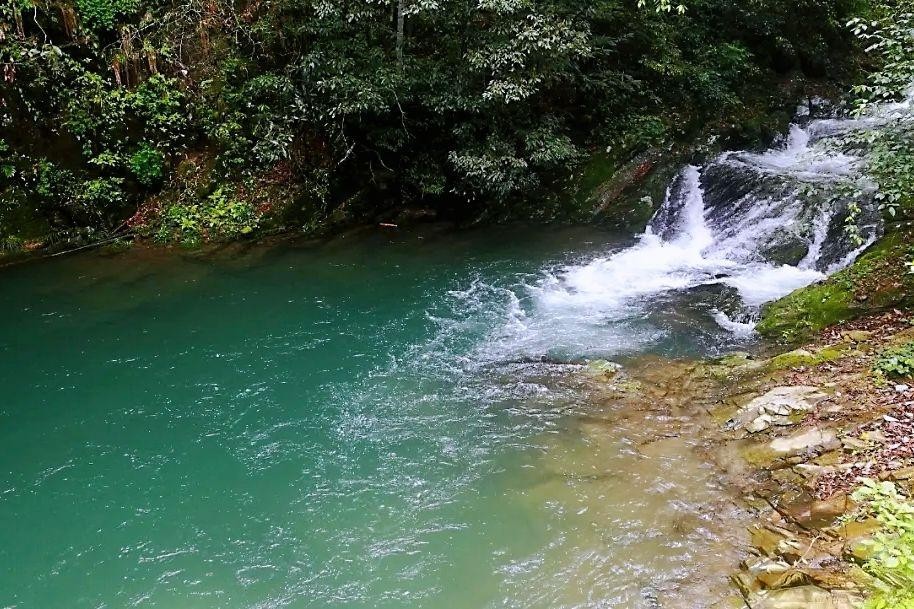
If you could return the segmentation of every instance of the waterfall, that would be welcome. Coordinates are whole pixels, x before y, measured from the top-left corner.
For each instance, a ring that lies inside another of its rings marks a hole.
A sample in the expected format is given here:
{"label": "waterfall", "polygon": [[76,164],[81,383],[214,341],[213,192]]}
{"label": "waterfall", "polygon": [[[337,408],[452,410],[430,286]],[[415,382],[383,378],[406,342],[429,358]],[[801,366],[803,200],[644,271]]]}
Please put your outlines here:
{"label": "waterfall", "polygon": [[[819,280],[849,264],[882,233],[881,216],[874,198],[875,186],[863,173],[867,150],[847,150],[840,137],[856,132],[878,129],[897,120],[911,119],[913,94],[901,102],[876,106],[864,116],[812,118],[800,112],[783,140],[765,152],[734,151],[723,153],[700,166],[688,165],[673,180],[660,207],[634,244],[591,259],[546,269],[540,277],[512,289],[520,295],[510,322],[496,330],[480,351],[494,359],[562,354],[571,357],[603,356],[641,349],[652,343],[694,342],[696,332],[715,336],[707,342],[723,345],[752,334],[761,305]],[[862,209],[855,219],[859,241],[845,231],[851,201]],[[689,340],[675,337],[690,332]]]}

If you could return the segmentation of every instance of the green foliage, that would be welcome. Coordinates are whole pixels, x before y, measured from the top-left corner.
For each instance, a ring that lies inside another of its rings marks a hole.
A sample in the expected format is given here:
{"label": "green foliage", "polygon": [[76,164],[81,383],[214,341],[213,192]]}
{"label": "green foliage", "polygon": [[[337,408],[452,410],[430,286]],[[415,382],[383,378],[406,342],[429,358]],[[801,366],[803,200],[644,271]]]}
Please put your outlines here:
{"label": "green foliage", "polygon": [[767,98],[777,76],[776,50],[786,49],[807,63],[828,63],[830,52],[843,49],[842,27],[851,14],[841,0],[767,0],[750,4],[713,0],[688,1],[688,9],[670,1],[483,0],[467,4],[429,0],[279,0],[239,3],[228,0],[76,0],[74,4],[30,3],[27,19],[18,3],[0,6],[0,138],[10,150],[0,152],[0,201],[39,210],[55,225],[79,224],[112,229],[149,201],[184,200],[165,232],[169,235],[184,214],[208,231],[205,201],[191,214],[176,171],[182,157],[202,158],[213,185],[282,183],[300,194],[301,223],[319,223],[343,203],[352,218],[373,218],[394,208],[419,203],[460,218],[549,217],[550,193],[562,190],[590,152],[612,146],[614,163],[624,163],[642,148],[670,143],[740,110],[748,92]]}
{"label": "green foliage", "polygon": [[[855,112],[862,117],[872,109],[872,103],[893,101],[902,97],[914,84],[914,5],[908,0],[877,2],[874,7],[874,17],[866,19],[859,17],[850,20],[849,27],[865,47],[865,51],[878,65],[866,82],[853,88]],[[914,123],[908,118],[900,118],[889,128],[856,134],[845,140],[845,148],[867,148],[868,174],[877,181],[879,188],[876,198],[889,217],[895,217],[900,210],[910,210],[914,204]]]}
{"label": "green foliage", "polygon": [[135,114],[135,119],[143,125],[143,134],[146,140],[160,147],[176,150],[181,148],[190,131],[190,115],[187,101],[177,79],[165,77],[156,73],[140,84],[137,88],[126,95],[124,104]]}
{"label": "green foliage", "polygon": [[901,210],[909,214],[914,208],[914,121],[899,121],[894,128],[870,132],[865,140],[870,150],[867,159],[868,173],[877,181],[879,188],[876,198],[881,206],[891,217],[896,217]]}
{"label": "green foliage", "polygon": [[25,247],[22,239],[16,236],[7,236],[5,237],[0,237],[0,253],[7,253],[7,254],[20,252]]}
{"label": "green foliage", "polygon": [[914,342],[910,342],[899,346],[892,347],[881,352],[873,365],[873,371],[879,375],[890,378],[911,378],[914,373]]}
{"label": "green foliage", "polygon": [[204,241],[226,240],[250,234],[255,230],[261,220],[252,202],[240,199],[226,188],[221,187],[202,200],[183,200],[167,205],[162,216],[162,221],[156,236],[161,242],[178,242],[191,245]]}
{"label": "green foliage", "polygon": [[660,145],[669,135],[668,128],[660,117],[649,115],[634,115],[626,122],[622,144],[626,150],[640,150],[650,146]]}
{"label": "green foliage", "polygon": [[138,10],[141,5],[140,0],[76,0],[78,15],[92,28],[108,29],[113,28],[118,18],[126,16]]}
{"label": "green foliage", "polygon": [[152,186],[161,181],[164,175],[164,156],[154,148],[144,142],[137,151],[133,153],[129,160],[130,168],[140,183],[146,186]]}
{"label": "green foliage", "polygon": [[867,543],[870,554],[863,568],[874,578],[874,592],[864,605],[864,609],[914,609],[914,503],[900,493],[892,482],[878,482],[864,478],[863,485],[851,495],[854,501],[861,502],[865,514],[876,519],[881,526],[874,538]]}
{"label": "green foliage", "polygon": [[687,11],[685,4],[675,4],[669,0],[638,0],[638,5],[641,9],[652,5],[657,12],[671,12],[675,9],[676,13],[683,14]]}
{"label": "green foliage", "polygon": [[75,197],[76,203],[92,213],[96,214],[103,210],[115,208],[122,202],[124,195],[122,188],[123,178],[110,178],[97,178],[84,181],[77,187]]}
{"label": "green foliage", "polygon": [[878,61],[879,68],[871,74],[867,82],[855,87],[857,111],[863,113],[871,103],[882,101],[891,101],[900,97],[914,82],[914,5],[908,0],[902,0],[895,2],[883,0],[875,3],[875,18],[869,19],[858,17],[851,19],[848,25],[865,46],[865,50]]}

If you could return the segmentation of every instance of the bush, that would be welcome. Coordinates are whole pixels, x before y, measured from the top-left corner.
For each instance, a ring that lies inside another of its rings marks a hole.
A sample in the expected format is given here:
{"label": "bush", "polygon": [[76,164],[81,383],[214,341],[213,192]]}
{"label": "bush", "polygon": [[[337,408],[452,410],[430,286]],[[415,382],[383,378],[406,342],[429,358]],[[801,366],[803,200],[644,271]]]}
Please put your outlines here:
{"label": "bush", "polygon": [[118,18],[128,15],[138,10],[140,4],[139,0],[76,0],[78,14],[92,29],[109,29],[113,28]]}
{"label": "bush", "polygon": [[139,182],[145,186],[152,186],[160,182],[164,175],[164,156],[154,148],[145,143],[129,158],[130,169],[136,177]]}
{"label": "bush", "polygon": [[882,525],[872,540],[865,542],[871,554],[864,564],[864,570],[873,577],[873,593],[864,605],[864,609],[914,609],[914,503],[900,493],[892,482],[877,482],[864,478],[863,486],[853,493],[852,498],[858,502],[862,502],[862,509],[866,516],[873,517]]}
{"label": "bush", "polygon": [[252,233],[260,223],[260,214],[253,203],[239,198],[225,187],[221,187],[201,201],[188,202],[180,200],[166,206],[161,221],[156,237],[163,242],[177,242],[193,245],[201,242],[227,240]]}

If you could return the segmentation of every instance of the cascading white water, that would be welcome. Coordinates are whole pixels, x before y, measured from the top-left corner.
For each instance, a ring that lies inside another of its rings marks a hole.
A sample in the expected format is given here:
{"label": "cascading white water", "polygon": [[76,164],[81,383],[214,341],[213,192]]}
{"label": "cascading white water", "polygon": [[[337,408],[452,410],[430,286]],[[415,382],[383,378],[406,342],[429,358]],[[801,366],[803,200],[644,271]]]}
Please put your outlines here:
{"label": "cascading white water", "polygon": [[[687,165],[669,187],[664,202],[634,245],[587,261],[550,269],[537,279],[512,288],[516,298],[507,321],[481,349],[490,361],[555,355],[581,357],[628,352],[668,339],[680,329],[704,327],[701,320],[716,321],[719,343],[750,335],[760,306],[816,281],[850,264],[880,234],[881,222],[872,196],[875,187],[862,173],[866,151],[844,151],[838,138],[851,132],[872,130],[912,116],[914,93],[902,102],[877,106],[863,117],[808,120],[800,111],[784,142],[763,153],[727,152],[700,167]],[[863,209],[856,222],[862,244],[850,238],[845,230],[849,198],[844,193],[849,185],[865,194],[854,199]]]}

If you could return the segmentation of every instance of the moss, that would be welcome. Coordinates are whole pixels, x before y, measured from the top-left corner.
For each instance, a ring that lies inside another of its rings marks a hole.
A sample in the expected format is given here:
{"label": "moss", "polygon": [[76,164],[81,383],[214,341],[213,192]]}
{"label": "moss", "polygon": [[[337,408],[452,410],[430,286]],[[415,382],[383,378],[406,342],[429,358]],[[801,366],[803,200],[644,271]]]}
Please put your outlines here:
{"label": "moss", "polygon": [[890,308],[908,304],[914,291],[914,277],[906,272],[905,264],[911,255],[911,239],[914,233],[909,227],[895,229],[881,240],[852,265],[821,282],[798,290],[764,307],[757,331],[763,336],[787,343],[796,343],[831,325]]}
{"label": "moss", "polygon": [[772,467],[779,459],[778,455],[769,447],[768,443],[752,443],[745,446],[741,451],[740,455],[747,465],[757,468],[768,468],[775,469]]}
{"label": "moss", "polygon": [[570,189],[570,196],[563,197],[574,209],[574,214],[582,221],[595,220],[603,225],[627,232],[640,232],[650,219],[656,205],[662,201],[667,186],[682,164],[682,151],[671,152],[654,148],[642,152],[629,159],[605,152],[594,153],[584,165],[580,173],[574,176]]}
{"label": "moss", "polygon": [[744,365],[751,361],[751,355],[744,352],[734,352],[712,360],[713,364],[718,366],[735,367]]}
{"label": "moss", "polygon": [[838,346],[828,346],[813,352],[808,351],[804,349],[799,349],[778,355],[767,361],[766,368],[769,370],[777,370],[807,366],[813,366],[836,360],[843,356],[846,350]]}
{"label": "moss", "polygon": [[612,179],[619,167],[618,159],[606,152],[597,152],[590,157],[584,166],[576,185],[576,197],[579,201],[589,199],[594,192],[603,184]]}

